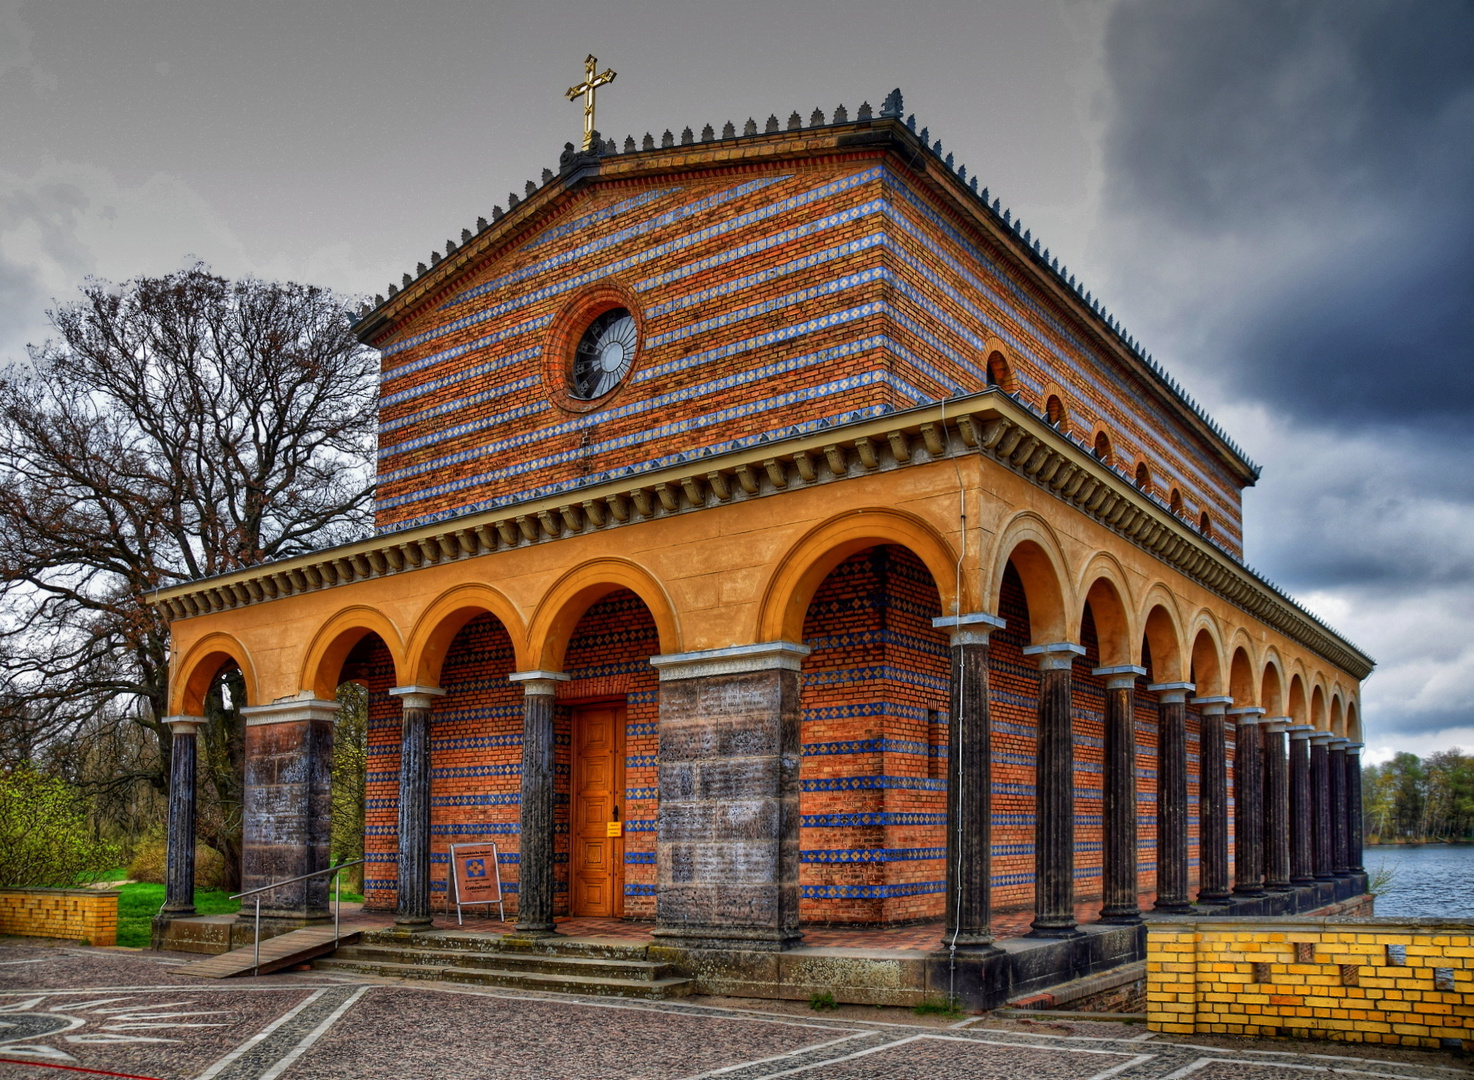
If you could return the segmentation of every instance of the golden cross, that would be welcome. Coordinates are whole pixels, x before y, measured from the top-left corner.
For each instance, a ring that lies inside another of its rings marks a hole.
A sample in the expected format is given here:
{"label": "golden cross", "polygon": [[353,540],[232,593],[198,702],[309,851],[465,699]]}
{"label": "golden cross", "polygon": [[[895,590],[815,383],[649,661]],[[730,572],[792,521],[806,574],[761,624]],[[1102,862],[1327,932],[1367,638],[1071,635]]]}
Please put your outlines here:
{"label": "golden cross", "polygon": [[595,103],[595,92],[597,88],[613,81],[617,73],[609,69],[596,75],[597,59],[591,53],[585,60],[585,82],[570,88],[565,95],[571,102],[581,95],[585,97],[584,112],[584,132],[582,150],[586,152],[591,149],[594,129]]}

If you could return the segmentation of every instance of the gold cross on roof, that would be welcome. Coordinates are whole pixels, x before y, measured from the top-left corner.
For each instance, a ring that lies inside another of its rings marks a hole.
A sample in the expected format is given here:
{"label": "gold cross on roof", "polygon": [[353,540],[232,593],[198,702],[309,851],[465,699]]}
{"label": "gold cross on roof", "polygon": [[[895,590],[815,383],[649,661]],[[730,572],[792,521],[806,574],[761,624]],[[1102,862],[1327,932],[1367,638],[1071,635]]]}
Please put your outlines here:
{"label": "gold cross on roof", "polygon": [[570,88],[565,95],[571,102],[581,95],[585,97],[584,110],[584,131],[582,150],[586,152],[591,149],[594,127],[595,105],[595,92],[597,88],[613,81],[617,73],[610,69],[596,75],[597,59],[593,54],[588,54],[585,63],[585,82]]}

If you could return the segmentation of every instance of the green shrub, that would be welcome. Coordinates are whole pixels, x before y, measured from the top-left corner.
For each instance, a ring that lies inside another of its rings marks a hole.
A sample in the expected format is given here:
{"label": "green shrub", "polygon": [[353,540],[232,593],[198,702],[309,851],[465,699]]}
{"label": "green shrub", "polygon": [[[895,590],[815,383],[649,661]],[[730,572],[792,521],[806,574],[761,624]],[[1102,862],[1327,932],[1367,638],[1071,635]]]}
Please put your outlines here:
{"label": "green shrub", "polygon": [[809,1003],[810,1008],[816,1011],[833,1011],[838,1009],[839,1005],[832,992],[812,992]]}
{"label": "green shrub", "polygon": [[[128,877],[135,881],[156,884],[164,884],[166,880],[167,858],[167,840],[161,833],[151,833],[135,846],[135,855],[128,867]],[[200,889],[211,890],[223,888],[225,884],[225,865],[223,856],[216,850],[203,844],[197,844],[195,855],[195,886]]]}
{"label": "green shrub", "polygon": [[927,997],[912,1009],[916,1015],[938,1015],[953,1019],[960,1018],[963,1014],[961,1009],[955,1001],[949,998],[933,997]]}
{"label": "green shrub", "polygon": [[85,804],[78,792],[61,779],[40,774],[26,764],[0,776],[0,885],[13,887],[70,886],[92,879],[114,868],[121,858],[116,845],[96,840],[88,826]]}

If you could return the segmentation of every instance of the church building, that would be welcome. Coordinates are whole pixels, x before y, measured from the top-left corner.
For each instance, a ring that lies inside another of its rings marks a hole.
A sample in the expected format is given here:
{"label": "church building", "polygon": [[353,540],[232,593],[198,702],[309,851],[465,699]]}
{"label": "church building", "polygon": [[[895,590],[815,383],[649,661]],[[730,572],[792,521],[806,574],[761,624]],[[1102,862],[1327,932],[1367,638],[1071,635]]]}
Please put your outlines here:
{"label": "church building", "polygon": [[[1057,259],[905,110],[896,90],[882,104],[610,141],[597,133],[429,258],[362,313],[356,333],[382,354],[376,531],[362,541],[163,590],[154,600],[172,623],[171,914],[191,911],[193,736],[220,671],[239,667],[246,690],[245,887],[327,867],[329,766],[338,686],[356,680],[369,690],[365,901],[407,931],[426,929],[445,901],[448,844],[494,840],[518,935],[554,935],[565,916],[633,920],[682,949],[790,950],[813,926],[887,927],[936,920],[935,947],[990,954],[1005,916],[1035,937],[1073,939],[1087,923],[1136,924],[1149,911],[1297,912],[1361,893],[1360,686],[1373,661],[1243,562],[1241,496],[1259,469]],[[323,878],[274,893],[269,914],[311,918],[327,903]]]}

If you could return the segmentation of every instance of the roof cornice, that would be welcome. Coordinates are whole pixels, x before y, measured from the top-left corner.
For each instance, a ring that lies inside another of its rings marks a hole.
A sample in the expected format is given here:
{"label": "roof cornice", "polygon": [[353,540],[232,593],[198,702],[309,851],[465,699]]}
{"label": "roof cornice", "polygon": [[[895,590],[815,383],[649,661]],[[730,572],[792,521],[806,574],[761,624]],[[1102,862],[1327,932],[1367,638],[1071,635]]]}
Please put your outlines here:
{"label": "roof cornice", "polygon": [[1275,586],[1196,530],[1020,401],[995,389],[970,397],[932,404],[725,453],[693,456],[678,465],[404,531],[377,535],[357,542],[158,590],[149,601],[174,619],[211,613],[535,544],[752,499],[776,497],[787,491],[974,454],[986,455],[1359,680],[1371,672],[1373,660]]}

